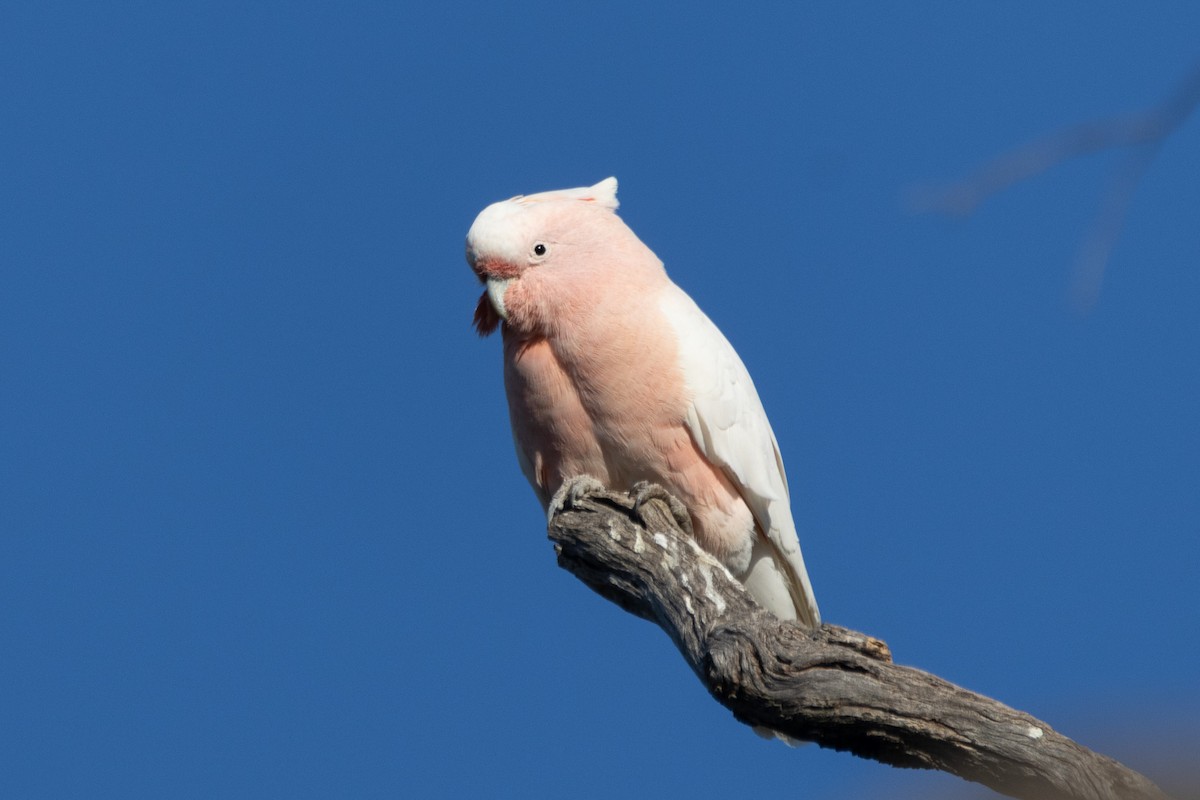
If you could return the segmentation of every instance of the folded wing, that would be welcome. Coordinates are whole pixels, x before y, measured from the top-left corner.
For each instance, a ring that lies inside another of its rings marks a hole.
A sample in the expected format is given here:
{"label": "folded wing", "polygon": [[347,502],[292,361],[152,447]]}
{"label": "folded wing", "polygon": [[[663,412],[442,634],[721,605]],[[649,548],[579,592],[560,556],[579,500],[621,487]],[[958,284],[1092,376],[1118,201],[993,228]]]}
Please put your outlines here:
{"label": "folded wing", "polygon": [[673,284],[664,293],[661,306],[677,337],[681,367],[692,399],[687,412],[687,423],[693,439],[708,460],[720,468],[738,489],[766,539],[757,542],[750,570],[742,579],[750,593],[766,605],[778,607],[789,597],[800,622],[815,627],[821,620],[804,562],[792,517],[786,477],[777,442],[748,371],[729,342],[687,294]]}

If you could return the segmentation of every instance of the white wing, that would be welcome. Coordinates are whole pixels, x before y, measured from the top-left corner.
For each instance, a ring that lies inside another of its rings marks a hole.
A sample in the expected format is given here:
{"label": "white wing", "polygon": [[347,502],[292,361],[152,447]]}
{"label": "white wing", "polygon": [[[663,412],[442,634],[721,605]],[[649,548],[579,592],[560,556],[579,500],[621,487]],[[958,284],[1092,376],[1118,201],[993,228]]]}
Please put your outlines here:
{"label": "white wing", "polygon": [[812,627],[820,623],[819,613],[802,556],[790,508],[787,481],[777,443],[748,371],[729,342],[686,293],[673,284],[662,295],[661,308],[678,339],[681,368],[692,398],[687,419],[691,435],[706,458],[721,468],[740,492],[767,540],[757,539],[749,571],[740,578],[752,595],[773,611],[792,605],[799,620]]}

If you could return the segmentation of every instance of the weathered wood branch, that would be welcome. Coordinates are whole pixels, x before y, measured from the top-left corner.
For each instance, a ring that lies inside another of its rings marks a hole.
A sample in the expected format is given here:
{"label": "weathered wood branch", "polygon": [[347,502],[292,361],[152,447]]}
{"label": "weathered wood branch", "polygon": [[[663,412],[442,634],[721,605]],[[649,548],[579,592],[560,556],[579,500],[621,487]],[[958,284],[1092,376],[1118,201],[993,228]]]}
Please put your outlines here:
{"label": "weathered wood branch", "polygon": [[1111,759],[1080,746],[1033,717],[921,671],[893,664],[886,644],[872,637],[826,623],[813,631],[775,618],[756,604],[719,562],[701,550],[681,531],[665,503],[650,499],[635,513],[630,497],[603,491],[583,497],[553,517],[548,528],[561,566],[627,611],[656,623],[669,635],[708,691],[742,722],[899,767],[939,769],[1011,796],[1033,800],[1098,800],[1167,797],[1150,780]]}

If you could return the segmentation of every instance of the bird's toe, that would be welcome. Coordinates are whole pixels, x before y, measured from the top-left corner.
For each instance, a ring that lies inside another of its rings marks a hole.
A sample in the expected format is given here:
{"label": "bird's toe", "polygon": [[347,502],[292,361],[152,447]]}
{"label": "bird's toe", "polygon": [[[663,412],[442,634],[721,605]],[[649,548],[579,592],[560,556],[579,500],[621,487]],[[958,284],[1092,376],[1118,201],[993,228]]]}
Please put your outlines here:
{"label": "bird's toe", "polygon": [[633,514],[642,520],[641,508],[644,503],[651,499],[660,499],[667,505],[673,517],[681,529],[689,535],[693,535],[693,528],[690,514],[682,502],[660,485],[647,481],[640,481],[633,486],[629,493],[634,500]]}
{"label": "bird's toe", "polygon": [[584,474],[572,478],[565,481],[552,498],[548,508],[547,518],[549,523],[556,514],[574,507],[588,494],[605,491],[606,487],[595,477]]}

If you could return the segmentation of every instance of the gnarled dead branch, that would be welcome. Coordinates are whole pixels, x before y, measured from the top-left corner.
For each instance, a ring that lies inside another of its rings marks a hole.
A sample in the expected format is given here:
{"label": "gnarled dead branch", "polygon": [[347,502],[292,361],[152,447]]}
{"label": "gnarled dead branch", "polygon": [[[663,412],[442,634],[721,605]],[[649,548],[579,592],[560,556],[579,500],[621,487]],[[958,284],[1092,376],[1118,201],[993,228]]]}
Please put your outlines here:
{"label": "gnarled dead branch", "polygon": [[561,566],[627,611],[656,623],[669,635],[708,691],[742,722],[896,766],[943,770],[1017,798],[1089,800],[1166,797],[1145,777],[1066,738],[1033,717],[921,671],[893,664],[886,644],[863,634],[826,624],[812,630],[779,620],[757,605],[719,562],[701,550],[681,531],[664,502],[650,499],[635,513],[631,498],[605,491],[586,496],[554,516],[548,528]]}

